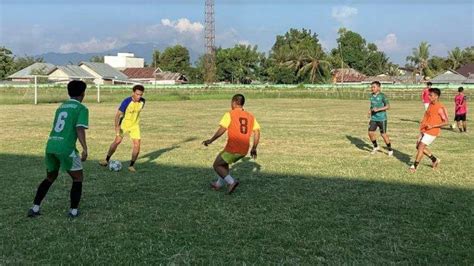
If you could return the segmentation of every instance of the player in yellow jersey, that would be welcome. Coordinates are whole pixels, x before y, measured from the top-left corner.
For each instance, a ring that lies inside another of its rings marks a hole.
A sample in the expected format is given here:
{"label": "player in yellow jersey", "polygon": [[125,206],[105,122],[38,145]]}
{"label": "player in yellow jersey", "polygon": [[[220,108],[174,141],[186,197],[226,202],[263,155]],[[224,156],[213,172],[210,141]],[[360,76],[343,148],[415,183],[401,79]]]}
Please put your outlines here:
{"label": "player in yellow jersey", "polygon": [[229,165],[236,162],[247,155],[250,147],[250,139],[253,134],[253,145],[251,149],[251,155],[255,160],[257,156],[257,148],[260,137],[260,126],[255,118],[251,113],[244,110],[243,106],[245,102],[245,97],[241,94],[235,94],[231,101],[231,111],[224,114],[219,124],[220,126],[212,138],[204,141],[203,144],[207,146],[224,134],[227,130],[228,134],[228,138],[227,143],[223,151],[217,156],[213,165],[216,172],[219,176],[216,182],[211,183],[211,188],[218,191],[226,182],[228,185],[228,193],[231,194],[239,184],[239,181],[233,179],[233,178],[230,174]]}
{"label": "player in yellow jersey", "polygon": [[116,135],[114,140],[110,146],[105,160],[100,161],[99,164],[103,166],[107,166],[110,159],[121,142],[125,134],[129,134],[133,144],[133,147],[131,161],[128,170],[132,172],[136,172],[134,164],[138,157],[140,150],[141,139],[140,130],[140,111],[144,108],[145,102],[143,96],[145,88],[141,85],[135,85],[132,90],[133,90],[131,97],[124,99],[119,107],[115,116],[115,129]]}

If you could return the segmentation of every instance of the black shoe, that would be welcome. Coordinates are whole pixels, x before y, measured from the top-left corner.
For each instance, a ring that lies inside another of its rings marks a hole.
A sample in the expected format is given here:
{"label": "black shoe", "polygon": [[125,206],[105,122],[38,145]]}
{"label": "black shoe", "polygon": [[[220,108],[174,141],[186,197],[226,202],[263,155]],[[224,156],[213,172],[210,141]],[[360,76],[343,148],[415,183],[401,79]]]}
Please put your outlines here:
{"label": "black shoe", "polygon": [[38,216],[42,214],[38,211],[39,212],[35,212],[33,209],[29,209],[27,215],[27,217],[33,218]]}
{"label": "black shoe", "polygon": [[75,215],[70,211],[68,213],[69,218],[75,218],[79,216],[80,214],[79,209]]}
{"label": "black shoe", "polygon": [[231,185],[229,187],[227,195],[228,193],[229,195],[233,193],[239,184],[240,184],[239,181],[236,181]]}

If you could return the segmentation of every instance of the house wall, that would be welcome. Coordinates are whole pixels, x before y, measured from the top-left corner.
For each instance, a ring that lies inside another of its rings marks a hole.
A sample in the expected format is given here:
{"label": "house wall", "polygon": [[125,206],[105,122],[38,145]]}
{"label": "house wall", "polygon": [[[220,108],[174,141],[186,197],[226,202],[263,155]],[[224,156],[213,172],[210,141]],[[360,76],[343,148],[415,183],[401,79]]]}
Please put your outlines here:
{"label": "house wall", "polygon": [[104,63],[108,64],[113,67],[117,69],[122,70],[126,68],[143,68],[144,66],[144,59],[142,58],[137,58],[133,57],[133,54],[123,54],[119,53],[119,56],[104,56]]}
{"label": "house wall", "polygon": [[83,64],[79,66],[81,67],[81,68],[89,73],[93,76],[94,76],[94,80],[93,82],[98,85],[100,85],[104,84],[104,81],[102,77],[86,65]]}
{"label": "house wall", "polygon": [[69,76],[63,71],[59,69],[54,70],[52,73],[48,75],[48,79],[53,80],[60,80],[69,79]]}

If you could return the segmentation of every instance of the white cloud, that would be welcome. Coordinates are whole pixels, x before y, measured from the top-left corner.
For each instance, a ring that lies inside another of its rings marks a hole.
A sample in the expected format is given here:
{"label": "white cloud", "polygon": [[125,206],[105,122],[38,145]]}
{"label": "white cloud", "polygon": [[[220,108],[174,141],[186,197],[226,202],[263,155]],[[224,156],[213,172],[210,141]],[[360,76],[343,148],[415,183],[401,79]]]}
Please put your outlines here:
{"label": "white cloud", "polygon": [[84,42],[72,42],[61,44],[58,50],[63,53],[77,52],[81,53],[100,52],[109,50],[120,47],[125,44],[123,42],[115,38],[110,37],[102,40],[94,37],[89,40]]}
{"label": "white cloud", "polygon": [[338,21],[342,24],[345,24],[349,22],[352,17],[358,14],[358,9],[353,7],[347,6],[336,6],[332,8],[332,17]]}
{"label": "white cloud", "polygon": [[400,44],[398,43],[398,39],[395,33],[388,33],[383,40],[379,40],[375,41],[375,43],[379,49],[385,52],[391,52],[400,50],[401,48]]}
{"label": "white cloud", "polygon": [[246,40],[240,40],[237,42],[239,45],[243,45],[247,46],[251,45],[250,41]]}
{"label": "white cloud", "polygon": [[161,20],[161,25],[165,26],[166,27],[170,27],[174,29],[178,32],[181,33],[188,32],[192,33],[197,34],[201,33],[204,29],[204,27],[202,23],[198,22],[191,22],[189,19],[185,18],[181,18],[175,21],[171,21],[171,20],[166,18]]}

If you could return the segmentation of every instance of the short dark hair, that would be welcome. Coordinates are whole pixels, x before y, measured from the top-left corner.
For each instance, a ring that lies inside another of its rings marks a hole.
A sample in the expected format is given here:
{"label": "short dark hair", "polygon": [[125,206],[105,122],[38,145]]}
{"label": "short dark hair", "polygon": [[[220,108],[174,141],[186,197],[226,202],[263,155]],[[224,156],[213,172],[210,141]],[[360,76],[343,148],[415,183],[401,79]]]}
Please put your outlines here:
{"label": "short dark hair", "polygon": [[86,83],[80,80],[73,80],[69,82],[67,86],[68,94],[71,97],[78,97],[82,95],[86,89],[87,87]]}
{"label": "short dark hair", "polygon": [[371,82],[371,85],[375,85],[374,84],[378,86],[379,87],[381,87],[381,83],[378,81],[375,81]]}
{"label": "short dark hair", "polygon": [[436,88],[430,88],[429,91],[431,93],[433,93],[437,94],[438,98],[439,97],[441,96],[441,92],[440,89]]}
{"label": "short dark hair", "polygon": [[237,94],[232,97],[232,102],[236,102],[238,105],[243,106],[245,103],[245,99],[244,95],[240,94]]}
{"label": "short dark hair", "polygon": [[459,87],[458,90],[458,92],[463,92],[464,90],[464,88],[463,87]]}
{"label": "short dark hair", "polygon": [[432,86],[432,83],[431,82],[427,82],[427,86]]}
{"label": "short dark hair", "polygon": [[136,84],[138,85],[134,85],[132,89],[134,93],[136,90],[139,90],[143,92],[144,92],[145,89],[143,85],[142,85]]}

